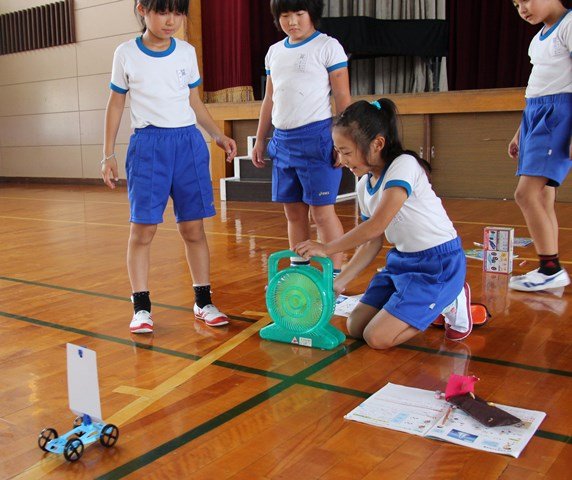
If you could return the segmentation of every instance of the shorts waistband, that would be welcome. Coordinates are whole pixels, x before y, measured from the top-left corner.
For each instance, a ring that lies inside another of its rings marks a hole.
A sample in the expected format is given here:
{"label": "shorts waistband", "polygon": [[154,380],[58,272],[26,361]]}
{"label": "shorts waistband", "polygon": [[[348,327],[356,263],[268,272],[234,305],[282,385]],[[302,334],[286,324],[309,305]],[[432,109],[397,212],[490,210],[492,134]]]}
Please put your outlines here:
{"label": "shorts waistband", "polygon": [[422,251],[414,252],[402,252],[394,249],[400,256],[413,257],[425,257],[435,255],[450,253],[460,250],[462,250],[462,245],[461,240],[458,236],[456,238],[431,248]]}
{"label": "shorts waistband", "polygon": [[182,133],[190,132],[197,129],[196,125],[192,125],[181,127],[167,128],[150,125],[144,128],[135,128],[134,132],[139,135],[154,135],[152,136],[178,135]]}
{"label": "shorts waistband", "polygon": [[301,134],[308,135],[319,132],[328,127],[331,127],[332,121],[332,117],[327,119],[318,121],[305,125],[291,129],[275,129],[275,134],[282,137],[297,136]]}
{"label": "shorts waistband", "polygon": [[572,103],[572,93],[561,93],[559,94],[542,96],[540,97],[526,98],[526,105],[542,105],[564,103]]}

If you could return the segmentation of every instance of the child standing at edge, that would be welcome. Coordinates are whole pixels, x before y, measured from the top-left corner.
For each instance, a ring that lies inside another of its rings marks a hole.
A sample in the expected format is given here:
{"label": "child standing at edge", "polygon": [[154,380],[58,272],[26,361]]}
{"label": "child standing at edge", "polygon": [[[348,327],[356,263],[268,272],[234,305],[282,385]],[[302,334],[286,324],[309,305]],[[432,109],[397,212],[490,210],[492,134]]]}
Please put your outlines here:
{"label": "child standing at edge", "polygon": [[465,283],[466,261],[460,240],[439,199],[428,182],[429,164],[412,152],[403,149],[398,132],[396,107],[389,99],[381,99],[371,103],[360,101],[353,104],[334,120],[333,137],[336,151],[342,163],[360,178],[357,193],[362,219],[366,220],[340,238],[324,243],[307,240],[294,247],[298,254],[307,258],[314,256],[326,256],[360,246],[350,261],[334,281],[335,294],[343,292],[348,284],[375,259],[383,247],[383,235],[396,246],[388,252],[385,268],[373,277],[364,295],[347,320],[347,328],[351,336],[364,339],[371,348],[384,349],[403,343],[427,328],[441,311],[445,318],[445,338],[457,341],[467,337],[472,329],[469,286]]}
{"label": "child standing at edge", "polygon": [[544,24],[542,29],[533,39],[528,50],[533,66],[526,91],[526,104],[521,124],[508,147],[509,156],[518,160],[517,175],[520,176],[515,194],[515,199],[523,214],[539,258],[539,268],[520,276],[511,277],[509,284],[510,288],[521,291],[536,291],[564,287],[570,284],[570,276],[560,265],[558,249],[558,223],[555,210],[556,189],[565,180],[572,163],[572,10],[568,10],[560,0],[513,0],[514,5],[523,19],[533,25]]}
{"label": "child standing at edge", "polygon": [[[347,64],[347,56],[338,41],[316,30],[319,24],[324,4],[323,0],[271,0],[271,9],[275,24],[289,37],[271,46],[265,59],[267,76],[265,97],[262,104],[254,149],[252,155],[252,163],[259,168],[264,167],[265,140],[272,123],[275,128],[273,137],[268,146],[268,154],[273,160],[272,201],[283,203],[288,226],[288,235],[290,247],[310,237],[309,210],[316,224],[320,238],[326,242],[339,238],[343,233],[343,228],[334,207],[342,175],[339,162],[335,162],[331,131],[332,113],[329,94],[333,94],[336,111],[341,113],[351,102]],[[335,275],[340,272],[343,256],[339,254],[332,257]],[[291,264],[308,264],[307,260],[294,257]]]}
{"label": "child standing at edge", "polygon": [[106,112],[102,175],[104,181],[112,190],[119,175],[114,151],[116,138],[128,90],[131,98],[131,123],[135,131],[130,140],[126,161],[127,182],[131,213],[131,222],[127,256],[128,271],[131,284],[134,313],[130,326],[131,333],[153,333],[153,327],[148,281],[150,258],[150,246],[170,195],[173,199],[175,215],[179,232],[184,241],[187,261],[192,275],[195,294],[194,315],[211,327],[228,324],[228,318],[212,304],[210,293],[210,266],[209,251],[203,224],[203,218],[215,216],[212,186],[209,169],[209,153],[202,135],[195,125],[198,121],[227,154],[230,162],[236,154],[236,143],[219,130],[200,99],[198,89],[201,80],[194,48],[186,42],[174,38],[188,12],[189,0],[135,0],[135,10],[142,22],[143,34],[138,38],[125,42],[115,50],[109,96]]}

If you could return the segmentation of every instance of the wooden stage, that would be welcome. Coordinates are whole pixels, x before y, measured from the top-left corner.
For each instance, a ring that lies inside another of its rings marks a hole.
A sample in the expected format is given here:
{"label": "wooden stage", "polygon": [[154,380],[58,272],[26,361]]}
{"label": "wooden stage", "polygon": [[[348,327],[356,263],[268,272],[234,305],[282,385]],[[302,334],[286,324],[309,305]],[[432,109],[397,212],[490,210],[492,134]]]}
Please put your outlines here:
{"label": "wooden stage", "polygon": [[[193,318],[192,283],[170,205],[152,246],[151,291],[156,334],[131,336],[128,327],[132,312],[125,257],[129,226],[129,208],[124,187],[115,192],[99,186],[72,186],[0,184],[0,329],[2,340],[0,355],[0,478],[108,479],[127,478],[164,479],[440,479],[571,479],[572,463],[572,288],[561,296],[507,291],[507,276],[482,273],[480,261],[468,260],[468,277],[475,301],[487,304],[494,318],[462,343],[445,341],[442,330],[431,328],[406,344],[387,351],[375,351],[353,338],[334,351],[323,351],[260,340],[257,332],[265,318],[264,290],[268,255],[287,246],[285,218],[280,205],[261,203],[217,203],[217,216],[204,222],[211,250],[213,301],[233,319],[229,326],[213,330]],[[442,390],[451,372],[476,374],[481,380],[476,387],[477,394],[495,402],[548,412],[544,422],[519,459],[491,454],[344,420],[342,416],[388,382],[425,389]],[[117,446],[109,450],[92,444],[76,464],[66,463],[61,456],[44,454],[37,446],[38,432],[49,426],[63,433],[72,428],[73,415],[68,408],[66,377],[66,345],[70,342],[97,351],[103,417],[121,428]],[[482,241],[483,226],[513,225],[517,236],[528,236],[521,213],[513,201],[451,199],[444,202],[467,249]],[[572,272],[572,203],[558,204],[562,263]],[[533,246],[517,250],[516,274],[536,268]],[[356,224],[357,207],[353,200],[336,206],[346,230]],[[372,266],[348,293],[361,293],[376,268]],[[342,317],[334,317],[333,324],[345,329]],[[376,266],[385,264],[381,255]]]}

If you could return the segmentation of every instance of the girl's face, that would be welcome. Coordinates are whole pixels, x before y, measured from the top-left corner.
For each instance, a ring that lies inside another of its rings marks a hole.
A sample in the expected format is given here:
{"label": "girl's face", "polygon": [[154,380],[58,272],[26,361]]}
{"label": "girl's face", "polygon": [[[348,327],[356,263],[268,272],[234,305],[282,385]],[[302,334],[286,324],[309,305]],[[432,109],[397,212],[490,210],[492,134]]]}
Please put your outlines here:
{"label": "girl's face", "polygon": [[310,36],[316,31],[308,11],[304,10],[294,12],[292,11],[282,13],[279,18],[279,22],[282,29],[289,37],[290,43],[298,43],[304,40]]}
{"label": "girl's face", "polygon": [[519,14],[524,20],[533,25],[544,23],[550,26],[556,22],[566,10],[560,0],[513,0],[513,4],[517,9]]}
{"label": "girl's face", "polygon": [[140,15],[144,18],[146,27],[147,28],[146,33],[149,33],[156,40],[169,40],[180,29],[185,17],[184,13],[166,11],[162,12],[158,12],[151,10],[147,10],[138,3],[137,8]]}
{"label": "girl's face", "polygon": [[367,158],[361,151],[358,146],[352,138],[346,134],[343,128],[335,127],[332,132],[334,144],[334,148],[342,165],[348,168],[357,178],[371,172],[376,178],[380,176],[384,166],[380,154],[385,144],[385,139],[380,136],[376,137],[371,143]]}

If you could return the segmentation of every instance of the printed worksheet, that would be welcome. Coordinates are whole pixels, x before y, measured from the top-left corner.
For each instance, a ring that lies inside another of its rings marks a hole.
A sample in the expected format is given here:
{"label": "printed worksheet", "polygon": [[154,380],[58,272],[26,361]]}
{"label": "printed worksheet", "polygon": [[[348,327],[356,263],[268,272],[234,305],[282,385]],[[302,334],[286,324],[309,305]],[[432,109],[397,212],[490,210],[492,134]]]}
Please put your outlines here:
{"label": "printed worksheet", "polygon": [[518,457],[532,437],[547,414],[542,412],[501,405],[497,406],[519,418],[521,422],[511,426],[486,427],[459,409],[453,408],[444,398],[436,398],[435,392],[389,383],[346,415],[345,419],[396,430],[412,434],[441,440],[475,449]]}
{"label": "printed worksheet", "polygon": [[363,294],[351,296],[340,295],[336,298],[334,315],[348,317],[358,303]]}

